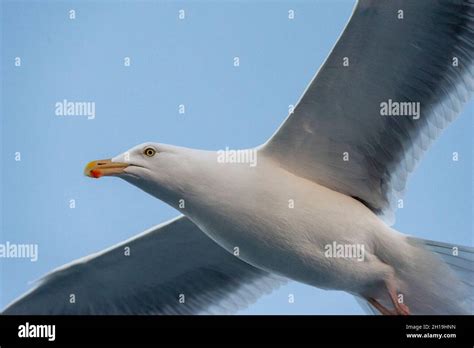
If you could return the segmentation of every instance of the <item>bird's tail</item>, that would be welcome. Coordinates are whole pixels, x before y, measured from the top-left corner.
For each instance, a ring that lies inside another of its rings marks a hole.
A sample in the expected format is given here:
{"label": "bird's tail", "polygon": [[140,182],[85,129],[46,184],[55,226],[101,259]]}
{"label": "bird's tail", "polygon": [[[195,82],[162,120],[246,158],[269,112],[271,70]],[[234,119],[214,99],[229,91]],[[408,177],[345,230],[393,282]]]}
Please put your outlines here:
{"label": "bird's tail", "polygon": [[[396,275],[402,282],[400,291],[404,296],[404,302],[410,309],[411,314],[441,315],[468,314],[472,315],[474,311],[474,248],[410,237],[406,237],[411,249],[406,255],[405,264],[397,269],[402,270]],[[358,302],[368,314],[381,314],[364,299],[357,298]]]}

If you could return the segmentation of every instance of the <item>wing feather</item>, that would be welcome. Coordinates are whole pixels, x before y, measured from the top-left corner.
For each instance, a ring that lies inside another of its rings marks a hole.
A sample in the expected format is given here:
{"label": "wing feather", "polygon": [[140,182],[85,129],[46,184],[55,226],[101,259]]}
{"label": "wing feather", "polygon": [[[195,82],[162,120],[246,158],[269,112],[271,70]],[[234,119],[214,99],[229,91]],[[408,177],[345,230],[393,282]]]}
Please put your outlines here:
{"label": "wing feather", "polygon": [[[407,179],[424,153],[441,132],[459,113],[466,102],[471,98],[474,87],[474,0],[359,0],[346,28],[324,64],[309,85],[293,112],[261,150],[263,154],[273,158],[289,171],[348,195],[358,198],[389,223],[393,223],[396,203],[403,195]],[[420,117],[381,116],[381,103],[391,101],[420,103]],[[348,67],[343,65],[345,57],[349,63]],[[398,17],[403,10],[403,19]]]}
{"label": "wing feather", "polygon": [[[264,294],[284,283],[284,279],[251,266],[222,248],[209,238],[186,217],[180,217],[166,223],[156,226],[133,238],[102,252],[85,257],[64,266],[43,277],[33,289],[7,307],[2,314],[177,314],[230,313],[246,307]],[[126,257],[125,248],[131,253]],[[71,303],[71,295],[74,295],[74,303]]]}

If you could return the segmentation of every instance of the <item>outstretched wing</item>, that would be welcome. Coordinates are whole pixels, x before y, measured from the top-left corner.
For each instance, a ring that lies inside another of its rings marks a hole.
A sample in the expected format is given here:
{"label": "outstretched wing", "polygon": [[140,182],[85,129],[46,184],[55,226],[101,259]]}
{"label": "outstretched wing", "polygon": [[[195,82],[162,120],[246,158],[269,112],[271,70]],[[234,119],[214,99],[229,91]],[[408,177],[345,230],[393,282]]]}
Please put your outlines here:
{"label": "outstretched wing", "polygon": [[[289,171],[360,200],[388,222],[393,223],[394,205],[403,193],[408,175],[414,168],[422,154],[445,127],[457,116],[465,102],[471,97],[474,86],[474,0],[359,0],[351,18],[339,40],[324,64],[314,78],[294,110],[276,133],[262,148],[263,153],[273,158]],[[420,112],[416,114],[417,105]]]}
{"label": "outstretched wing", "polygon": [[102,252],[78,260],[62,267],[45,276],[36,287],[7,307],[2,314],[187,314],[210,313],[229,313],[249,305],[262,295],[271,291],[285,280],[258,269],[244,262],[226,251],[209,238],[186,217],[180,217],[171,221],[154,227],[138,236]]}

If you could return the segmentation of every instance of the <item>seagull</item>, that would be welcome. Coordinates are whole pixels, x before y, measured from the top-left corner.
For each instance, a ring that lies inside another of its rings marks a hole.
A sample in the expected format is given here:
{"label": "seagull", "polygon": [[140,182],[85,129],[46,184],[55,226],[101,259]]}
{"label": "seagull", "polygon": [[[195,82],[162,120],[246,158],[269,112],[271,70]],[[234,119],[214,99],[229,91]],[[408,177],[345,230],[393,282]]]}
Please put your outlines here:
{"label": "seagull", "polygon": [[[175,208],[181,215],[108,249],[65,265],[46,275],[29,291],[4,309],[3,314],[177,314],[232,313],[251,304],[264,294],[291,280],[328,290],[338,290],[353,294],[367,313],[389,315],[428,314],[472,314],[474,290],[474,248],[421,239],[401,233],[393,228],[395,210],[404,194],[407,178],[431,143],[460,112],[474,91],[474,2],[470,0],[433,1],[429,0],[360,0],[356,4],[351,17],[338,41],[294,108],[274,135],[262,145],[223,156],[221,151],[207,151],[149,142],[134,147],[110,159],[89,162],[84,171],[91,178],[118,177]],[[249,164],[248,158],[255,158],[254,165]]]}

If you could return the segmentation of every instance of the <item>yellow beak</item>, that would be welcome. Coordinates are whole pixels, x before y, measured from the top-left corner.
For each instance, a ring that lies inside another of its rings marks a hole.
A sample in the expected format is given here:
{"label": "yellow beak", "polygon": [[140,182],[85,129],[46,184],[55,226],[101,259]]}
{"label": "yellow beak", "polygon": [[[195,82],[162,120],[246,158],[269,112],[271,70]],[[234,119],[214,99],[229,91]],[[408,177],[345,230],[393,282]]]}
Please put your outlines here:
{"label": "yellow beak", "polygon": [[129,166],[129,164],[120,162],[112,162],[109,158],[104,160],[98,160],[90,162],[87,164],[84,170],[84,175],[94,178],[99,178],[103,176],[111,176],[123,173],[125,168]]}

